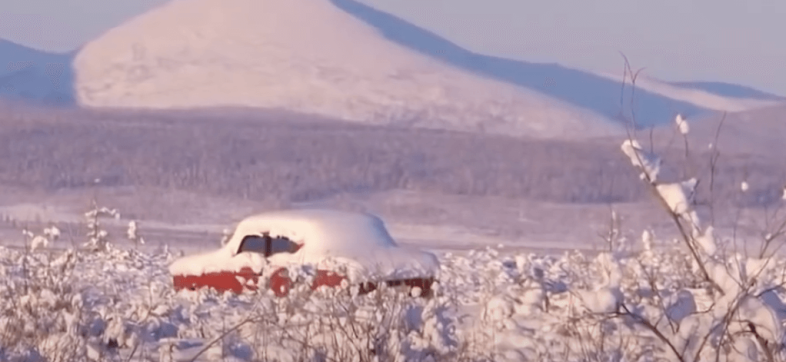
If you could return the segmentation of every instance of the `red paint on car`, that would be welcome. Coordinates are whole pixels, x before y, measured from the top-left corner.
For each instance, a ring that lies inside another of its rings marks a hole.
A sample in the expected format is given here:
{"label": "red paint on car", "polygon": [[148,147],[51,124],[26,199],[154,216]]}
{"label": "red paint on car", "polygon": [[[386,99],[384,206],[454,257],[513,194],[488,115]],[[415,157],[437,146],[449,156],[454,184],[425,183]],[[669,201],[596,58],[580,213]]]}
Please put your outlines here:
{"label": "red paint on car", "polygon": [[270,276],[270,287],[273,291],[276,296],[281,297],[288,295],[289,291],[293,284],[291,280],[288,276],[288,271],[284,268],[280,268]]}
{"label": "red paint on car", "polygon": [[[227,272],[208,273],[201,275],[184,276],[180,275],[174,276],[174,285],[176,290],[187,289],[193,290],[204,287],[213,288],[220,292],[231,291],[237,293],[242,293],[244,288],[253,291],[257,290],[258,274],[253,272],[250,268],[244,268],[239,272],[235,273]],[[409,279],[383,281],[389,287],[405,287],[410,291],[416,287],[421,288],[421,297],[429,297],[433,294],[431,288],[434,278],[413,278]],[[288,271],[284,268],[280,268],[271,275],[269,286],[276,296],[281,297],[287,296],[295,283],[288,277]],[[333,287],[339,287],[346,277],[337,273],[326,270],[317,270],[315,277],[310,287],[312,291],[322,286]],[[361,295],[369,293],[377,289],[379,283],[367,282],[359,285],[359,294]],[[251,280],[250,284],[240,282]]]}
{"label": "red paint on car", "polygon": [[232,291],[236,293],[242,293],[243,289],[256,290],[256,286],[258,281],[258,274],[246,266],[238,272],[230,272],[226,271],[218,272],[205,273],[201,275],[175,275],[173,278],[173,283],[175,290],[187,289],[192,290],[205,287],[209,288],[213,288],[220,292],[228,291]]}
{"label": "red paint on car", "polygon": [[317,270],[317,272],[314,281],[311,286],[311,290],[315,290],[321,286],[334,287],[340,286],[345,277],[336,273],[330,271],[324,270]]}

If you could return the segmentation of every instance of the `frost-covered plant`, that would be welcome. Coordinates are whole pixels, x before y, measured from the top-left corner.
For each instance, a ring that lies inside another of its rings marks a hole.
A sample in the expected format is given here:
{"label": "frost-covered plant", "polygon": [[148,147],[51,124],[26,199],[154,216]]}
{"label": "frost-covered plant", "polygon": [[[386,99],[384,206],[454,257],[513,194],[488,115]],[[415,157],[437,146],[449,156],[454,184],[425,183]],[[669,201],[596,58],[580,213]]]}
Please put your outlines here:
{"label": "frost-covered plant", "polygon": [[[693,205],[698,179],[692,178],[675,182],[665,182],[659,178],[660,159],[651,152],[645,152],[633,135],[621,145],[621,150],[640,171],[641,176],[670,217],[683,242],[683,251],[689,255],[690,270],[679,278],[669,278],[673,273],[674,261],[655,257],[651,251],[651,239],[644,233],[645,250],[635,263],[604,258],[604,264],[611,264],[612,276],[607,283],[613,289],[593,291],[594,302],[600,300],[606,309],[598,309],[596,303],[583,302],[583,306],[591,313],[583,317],[603,325],[614,319],[625,321],[612,326],[640,337],[638,342],[650,340],[648,352],[653,357],[673,359],[681,361],[718,360],[773,361],[782,358],[783,333],[782,322],[772,301],[764,300],[762,296],[780,286],[785,281],[773,271],[773,264],[783,264],[775,256],[753,259],[737,254],[729,256],[724,253],[716,237],[713,225],[702,223]],[[637,283],[619,284],[624,269],[637,278]],[[675,122],[681,134],[687,135],[689,128],[681,116],[677,115]],[[701,280],[700,284],[684,283],[692,275]],[[595,336],[606,340],[608,334]]]}
{"label": "frost-covered plant", "polygon": [[109,245],[109,232],[103,228],[100,219],[110,217],[118,220],[120,217],[118,210],[105,207],[99,207],[95,198],[92,202],[92,209],[84,214],[88,231],[86,236],[88,240],[83,246],[94,251],[103,251],[107,249]]}
{"label": "frost-covered plant", "polygon": [[82,316],[82,301],[80,293],[74,286],[74,267],[76,260],[74,253],[70,251],[52,258],[48,253],[22,252],[3,248],[0,252],[4,255],[2,269],[4,283],[0,285],[0,297],[4,301],[0,315],[0,345],[5,355],[40,357],[53,361],[67,361],[76,356],[84,355],[85,347],[78,334]]}
{"label": "frost-covered plant", "polygon": [[169,284],[169,277],[162,268],[168,256],[159,254],[152,256],[114,249],[101,253],[86,253],[69,249],[63,252],[47,253],[2,249],[0,272],[4,280],[0,287],[0,297],[4,302],[0,308],[0,359],[15,361],[104,361],[127,360],[120,352],[134,354],[135,349],[154,344],[159,339],[175,335],[177,329],[171,321],[172,306],[171,297],[174,293]]}
{"label": "frost-covered plant", "polygon": [[[291,276],[302,281],[285,297],[274,296],[266,279],[259,278],[257,292],[221,293],[208,289],[174,292],[166,266],[172,258],[163,250],[150,254],[113,248],[103,253],[66,252],[62,254],[26,253],[27,263],[20,263],[23,253],[2,251],[2,273],[15,289],[3,288],[6,304],[2,314],[15,322],[6,326],[49,325],[49,330],[36,327],[38,335],[20,342],[21,333],[7,334],[3,342],[5,356],[41,355],[50,360],[88,360],[91,355],[107,361],[146,360],[221,360],[334,361],[499,361],[678,360],[668,345],[692,347],[705,326],[715,332],[702,353],[703,358],[720,350],[727,357],[726,346],[736,346],[748,332],[741,321],[762,319],[748,314],[758,302],[749,298],[725,325],[719,312],[724,308],[709,308],[720,300],[676,265],[692,260],[683,248],[662,250],[649,233],[641,243],[650,243],[653,253],[620,253],[618,248],[592,256],[574,252],[551,256],[530,253],[512,254],[489,248],[462,255],[441,255],[442,268],[433,298],[414,298],[386,286],[361,296],[357,286],[308,288],[314,277],[313,269],[306,266],[289,270]],[[784,263],[778,259],[757,276],[763,288],[783,280]],[[12,296],[27,296],[23,301],[55,300],[60,309],[39,303],[32,309],[19,308]],[[765,301],[780,292],[757,289]],[[64,273],[56,260],[67,259],[72,258]],[[766,265],[748,263],[742,268],[751,271]],[[756,331],[767,341],[766,327]],[[729,328],[725,334],[710,322]],[[726,306],[739,304],[738,299],[728,299]],[[46,342],[49,334],[59,343]],[[45,297],[50,289],[57,298]],[[68,334],[68,327],[80,333]]]}
{"label": "frost-covered plant", "polygon": [[138,231],[138,227],[139,223],[134,220],[129,222],[127,230],[127,238],[137,247],[145,244],[145,239],[139,235]]}
{"label": "frost-covered plant", "polygon": [[60,235],[60,231],[55,225],[51,225],[51,226],[44,228],[42,234],[38,235],[34,233],[27,228],[22,229],[22,233],[26,240],[25,245],[28,248],[32,251],[39,249],[48,247],[49,244],[54,242],[59,239]]}
{"label": "frost-covered plant", "polygon": [[[486,339],[475,338],[476,351],[483,348],[490,352],[473,356],[493,360],[594,361],[784,361],[783,342],[784,305],[782,301],[786,260],[777,254],[755,257],[730,252],[726,248],[727,242],[717,235],[712,220],[701,220],[694,201],[699,178],[686,174],[682,180],[668,181],[661,173],[662,160],[651,148],[646,150],[632,134],[620,147],[672,221],[679,238],[657,244],[654,234],[648,230],[641,235],[641,251],[633,252],[619,232],[618,218],[613,213],[608,233],[601,235],[608,247],[594,257],[570,252],[552,262],[552,268],[540,267],[543,277],[567,292],[553,291],[531,296],[523,289],[512,288],[513,281],[495,277],[506,269],[520,269],[536,260],[546,261],[544,257],[515,258],[501,266],[487,260],[474,264],[474,255],[449,261],[449,268],[465,267],[485,281],[474,282],[478,287],[490,282],[495,287],[474,289],[494,293],[492,298],[477,297],[483,307],[476,330]],[[764,233],[765,251],[776,240],[782,241],[784,222],[774,222],[775,230]],[[684,139],[687,156],[689,127],[685,119],[679,114],[674,122]],[[529,301],[541,301],[544,294],[548,296],[548,314]],[[451,273],[459,280],[459,271]]]}

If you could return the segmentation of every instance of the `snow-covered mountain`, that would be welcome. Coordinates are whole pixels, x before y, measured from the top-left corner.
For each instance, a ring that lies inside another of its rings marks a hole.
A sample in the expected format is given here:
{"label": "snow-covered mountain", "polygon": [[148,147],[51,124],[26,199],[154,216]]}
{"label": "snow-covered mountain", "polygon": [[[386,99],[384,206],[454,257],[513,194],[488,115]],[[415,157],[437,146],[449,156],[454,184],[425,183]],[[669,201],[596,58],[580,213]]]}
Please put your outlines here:
{"label": "snow-covered mountain", "polygon": [[[609,124],[609,119],[619,122],[621,114],[629,114],[630,101],[620,102],[620,75],[596,73],[568,68],[558,64],[542,64],[476,54],[416,25],[353,0],[268,0],[258,1],[176,0],[119,26],[83,48],[67,54],[55,54],[0,40],[0,63],[8,65],[0,71],[0,99],[104,107],[165,109],[178,108],[274,108],[367,122],[393,122],[401,126],[418,125],[428,127],[552,137],[590,136],[618,132],[618,127]],[[772,106],[786,99],[740,85],[711,82],[665,82],[640,75],[636,97],[637,123],[642,126],[669,125],[677,112],[695,120],[719,110],[737,112]]]}
{"label": "snow-covered mountain", "polygon": [[[534,63],[521,60],[508,59],[476,53],[466,49],[434,33],[388,13],[383,12],[356,0],[331,0],[338,7],[380,31],[388,39],[408,48],[480,75],[528,89],[562,100],[572,105],[592,110],[599,114],[615,119],[621,114],[630,116],[630,92],[625,92],[627,98],[621,103],[623,59],[620,57],[619,74],[606,74],[569,68],[555,63]],[[688,83],[666,84],[650,78],[646,81],[640,76],[635,94],[635,108],[637,124],[642,126],[661,125],[671,125],[674,114],[679,113],[692,118],[712,113],[718,110],[739,111],[771,106],[774,102],[786,100],[778,97],[762,97],[764,93],[740,85],[726,85],[721,87],[716,83]],[[637,68],[647,64],[632,64]]]}
{"label": "snow-covered mountain", "polygon": [[386,39],[376,29],[357,19],[326,0],[185,0],[170,2],[108,31],[101,37],[85,45],[74,60],[76,97],[81,105],[92,107],[172,109],[229,106],[285,109],[362,122],[393,122],[427,127],[546,137],[586,137],[620,132],[620,126],[602,116],[537,92],[483,77],[414,51]]}
{"label": "snow-covered mountain", "polygon": [[63,105],[73,104],[74,100],[73,91],[73,74],[71,66],[73,54],[63,54],[51,53],[26,47],[6,40],[0,39],[0,87],[0,99],[13,100],[23,100],[30,103],[39,103]]}

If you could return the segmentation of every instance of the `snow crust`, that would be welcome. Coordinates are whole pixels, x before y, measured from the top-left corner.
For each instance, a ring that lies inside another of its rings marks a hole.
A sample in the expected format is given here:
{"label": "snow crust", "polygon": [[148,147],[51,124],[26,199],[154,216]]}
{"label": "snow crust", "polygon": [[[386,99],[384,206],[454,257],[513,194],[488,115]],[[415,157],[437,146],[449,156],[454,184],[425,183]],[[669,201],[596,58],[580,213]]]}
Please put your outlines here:
{"label": "snow crust", "polygon": [[[437,258],[431,253],[399,246],[389,234],[382,219],[372,215],[331,210],[312,209],[308,210],[289,210],[266,213],[249,217],[239,223],[230,239],[219,250],[181,258],[170,265],[170,273],[177,275],[197,275],[208,272],[221,271],[238,271],[246,266],[255,271],[272,271],[280,267],[292,267],[308,265],[335,270],[344,268],[350,281],[369,277],[400,278],[433,276],[439,268]],[[251,252],[237,253],[243,238],[248,235],[262,235],[264,232],[274,237],[284,237],[304,246],[295,253],[278,253],[266,259],[260,254]]]}
{"label": "snow crust", "polygon": [[360,122],[393,123],[435,128],[547,137],[587,137],[622,133],[622,127],[595,113],[538,93],[479,76],[408,49],[384,38],[377,30],[337,8],[329,0],[189,0],[169,2],[109,31],[83,47],[74,60],[77,100],[83,106],[96,107],[171,109],[228,106],[283,109]]}

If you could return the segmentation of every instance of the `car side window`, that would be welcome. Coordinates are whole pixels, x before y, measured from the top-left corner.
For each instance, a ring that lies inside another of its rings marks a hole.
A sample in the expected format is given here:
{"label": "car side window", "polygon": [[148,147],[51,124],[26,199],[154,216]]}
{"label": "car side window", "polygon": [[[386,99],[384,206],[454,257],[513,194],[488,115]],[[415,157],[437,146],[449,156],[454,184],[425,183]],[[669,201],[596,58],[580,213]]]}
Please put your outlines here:
{"label": "car side window", "polygon": [[267,257],[280,253],[294,253],[298,251],[301,246],[284,237],[275,237],[271,238],[267,233],[263,235],[247,235],[242,240],[237,254],[247,252],[252,252],[264,254]]}
{"label": "car side window", "polygon": [[246,235],[242,240],[239,248],[238,253],[249,252],[262,253],[263,255],[266,251],[267,239],[269,239],[269,236],[253,235]]}
{"label": "car side window", "polygon": [[295,253],[301,246],[293,242],[287,238],[281,237],[271,238],[271,243],[269,251],[265,256],[270,256],[279,253]]}

